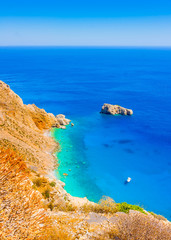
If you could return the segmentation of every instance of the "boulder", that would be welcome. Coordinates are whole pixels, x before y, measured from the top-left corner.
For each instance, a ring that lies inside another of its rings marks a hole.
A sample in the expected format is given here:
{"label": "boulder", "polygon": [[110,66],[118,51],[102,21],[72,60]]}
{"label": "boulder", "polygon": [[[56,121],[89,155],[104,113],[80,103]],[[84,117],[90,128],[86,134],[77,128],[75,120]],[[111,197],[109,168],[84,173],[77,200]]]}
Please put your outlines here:
{"label": "boulder", "polygon": [[59,118],[64,119],[65,117],[66,116],[62,114],[58,114],[57,116],[56,114],[56,118]]}
{"label": "boulder", "polygon": [[125,108],[118,105],[107,104],[105,103],[102,107],[100,114],[101,113],[106,114],[117,115],[115,114],[126,115],[132,115],[133,113],[134,112],[130,109]]}
{"label": "boulder", "polygon": [[56,117],[56,122],[60,125],[64,126],[69,124],[71,120],[65,118],[65,115],[61,114],[58,114]]}

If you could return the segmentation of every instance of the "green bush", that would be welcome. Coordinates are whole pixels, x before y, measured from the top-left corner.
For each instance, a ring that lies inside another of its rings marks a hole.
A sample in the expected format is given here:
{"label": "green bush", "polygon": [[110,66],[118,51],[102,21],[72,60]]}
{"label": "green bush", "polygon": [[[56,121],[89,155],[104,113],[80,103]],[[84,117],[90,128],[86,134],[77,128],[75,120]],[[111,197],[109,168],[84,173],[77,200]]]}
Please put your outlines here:
{"label": "green bush", "polygon": [[117,204],[117,208],[118,212],[122,212],[129,213],[129,210],[135,210],[143,213],[146,214],[143,208],[139,207],[141,206],[133,205],[129,204],[125,202],[121,203],[119,203]]}
{"label": "green bush", "polygon": [[42,177],[37,177],[39,178],[35,178],[33,181],[33,184],[37,186],[38,187],[42,186],[42,185],[47,183],[47,182],[46,178]]}
{"label": "green bush", "polygon": [[33,180],[34,185],[37,185],[35,186],[40,187],[42,184],[42,182],[40,178],[36,178],[38,179]]}
{"label": "green bush", "polygon": [[98,204],[86,204],[82,207],[82,211],[84,212],[88,212],[105,213],[109,213],[113,214],[117,212],[120,212],[129,213],[129,210],[135,210],[140,212],[146,214],[146,213],[143,208],[140,207],[136,205],[132,205],[125,202],[121,203],[115,203],[113,199],[109,197],[104,196],[99,202]]}
{"label": "green bush", "polygon": [[42,194],[44,197],[46,199],[50,197],[50,190],[51,189],[47,188],[43,191],[45,192],[42,192]]}
{"label": "green bush", "polygon": [[55,187],[56,183],[57,182],[50,182],[49,184],[51,187]]}

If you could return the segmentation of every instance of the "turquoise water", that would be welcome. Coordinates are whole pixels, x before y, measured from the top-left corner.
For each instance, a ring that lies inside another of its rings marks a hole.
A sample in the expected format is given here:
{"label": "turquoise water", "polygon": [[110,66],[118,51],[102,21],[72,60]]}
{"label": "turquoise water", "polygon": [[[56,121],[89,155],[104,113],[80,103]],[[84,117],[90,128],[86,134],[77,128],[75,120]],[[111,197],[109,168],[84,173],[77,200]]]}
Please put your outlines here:
{"label": "turquoise water", "polygon": [[[74,127],[68,126],[66,130],[60,129],[56,129],[53,134],[56,140],[60,142],[61,150],[57,155],[59,162],[59,168],[56,172],[58,177],[66,184],[65,189],[74,196],[85,197],[96,202],[104,195],[113,197],[116,202],[120,202],[124,201],[142,206],[148,210],[161,213],[162,209],[166,208],[165,203],[170,201],[170,197],[169,188],[165,181],[170,179],[170,171],[160,158],[167,159],[167,155],[170,150],[169,146],[162,147],[159,145],[152,143],[143,136],[135,131],[130,131],[129,125],[135,121],[136,116],[117,116],[101,115],[98,111],[89,117],[75,119],[74,123]],[[130,184],[124,184],[127,177],[133,178]],[[68,176],[62,174],[67,172]],[[164,215],[167,216],[167,210]],[[168,204],[168,212],[170,207]]]}
{"label": "turquoise water", "polygon": [[[21,96],[25,104],[34,103],[39,107],[55,114],[63,113],[74,122],[74,127],[68,126],[66,130],[58,129],[54,131],[55,138],[60,142],[61,152],[57,153],[60,165],[56,173],[57,177],[66,183],[65,189],[74,196],[87,197],[91,200],[97,201],[104,195],[110,196],[117,202],[126,201],[133,204],[139,204],[149,210],[165,216],[171,220],[171,109],[171,49],[139,49],[79,48],[0,48],[0,79],[9,84],[14,91]],[[134,116],[111,116],[99,114],[103,103],[117,104],[134,110]],[[129,176],[133,180],[127,185],[123,184]],[[62,174],[67,172],[68,176]]]}

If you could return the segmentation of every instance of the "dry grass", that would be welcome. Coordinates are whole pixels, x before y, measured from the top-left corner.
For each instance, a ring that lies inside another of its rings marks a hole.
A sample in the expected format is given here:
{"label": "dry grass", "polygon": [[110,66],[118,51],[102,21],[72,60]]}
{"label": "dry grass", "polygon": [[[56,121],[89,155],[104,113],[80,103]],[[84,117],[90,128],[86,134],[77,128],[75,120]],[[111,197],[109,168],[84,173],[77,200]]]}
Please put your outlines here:
{"label": "dry grass", "polygon": [[167,220],[164,216],[160,215],[154,213],[149,211],[149,213],[157,219],[160,220],[167,221]]}
{"label": "dry grass", "polygon": [[49,181],[44,177],[35,177],[33,180],[33,189],[37,190],[42,194],[45,199],[49,199],[50,197],[50,193],[52,189],[52,187],[50,185]]}
{"label": "dry grass", "polygon": [[61,204],[55,205],[55,210],[57,211],[70,212],[74,212],[78,211],[78,208],[75,206],[74,206],[71,204],[67,202],[63,203],[65,204]]}
{"label": "dry grass", "polygon": [[56,227],[52,227],[45,232],[47,233],[44,233],[40,238],[34,239],[37,240],[69,240],[73,239],[68,235],[69,234],[64,231],[66,230],[57,230]]}
{"label": "dry grass", "polygon": [[0,162],[1,160],[0,169],[0,239],[6,239],[10,240],[21,239],[26,239],[30,240],[35,239],[45,239],[49,240],[58,239],[68,239],[66,233],[62,233],[62,230],[58,231],[53,227],[54,225],[52,221],[48,216],[46,211],[43,208],[41,200],[42,200],[41,194],[33,189],[30,180],[29,181],[30,174],[22,157],[18,153],[13,150],[9,149],[4,149],[0,148]]}
{"label": "dry grass", "polygon": [[136,211],[132,211],[128,214],[123,214],[119,216],[115,220],[115,222],[113,226],[111,226],[110,230],[106,232],[102,235],[94,239],[103,240],[107,239],[124,240],[170,240],[171,238],[171,227],[170,223],[167,223],[159,220],[150,215],[146,215]]}
{"label": "dry grass", "polygon": [[103,197],[99,202],[99,204],[85,204],[81,209],[83,212],[87,213],[91,212],[100,213],[116,213],[117,211],[117,205],[112,198],[108,197]]}
{"label": "dry grass", "polygon": [[14,239],[20,237],[26,239],[29,235],[31,239],[42,231],[42,229],[46,221],[46,216],[45,212],[41,207],[41,199],[38,193],[33,190],[30,182],[28,177],[29,173],[25,164],[21,156],[20,156],[14,151],[10,149],[0,149],[0,158],[1,162],[0,169],[0,190],[1,204],[0,208],[1,228],[2,234],[8,239]]}

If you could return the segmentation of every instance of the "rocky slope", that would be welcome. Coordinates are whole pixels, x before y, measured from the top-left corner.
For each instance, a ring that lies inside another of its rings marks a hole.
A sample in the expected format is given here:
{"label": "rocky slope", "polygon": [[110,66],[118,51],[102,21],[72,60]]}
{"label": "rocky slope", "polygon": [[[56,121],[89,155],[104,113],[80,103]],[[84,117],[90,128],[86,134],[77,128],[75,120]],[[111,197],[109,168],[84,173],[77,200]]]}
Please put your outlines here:
{"label": "rocky slope", "polygon": [[55,117],[52,113],[46,113],[44,109],[40,109],[33,104],[31,105],[25,105],[20,97],[11,90],[8,85],[0,81],[0,144],[6,146],[6,145],[10,146],[14,149],[16,149],[25,156],[27,164],[29,168],[35,169],[43,173],[47,172],[52,169],[55,162],[53,156],[49,153],[54,151],[58,146],[53,139],[44,134],[46,130],[49,130],[52,126],[61,127],[69,123],[69,120],[65,119],[64,116],[59,117]]}
{"label": "rocky slope", "polygon": [[46,239],[49,240],[86,239],[138,239],[142,240],[149,239],[170,239],[171,229],[171,225],[169,221],[160,216],[146,212],[142,208],[124,203],[125,204],[116,204],[111,198],[105,198],[101,200],[100,204],[89,202],[86,198],[82,199],[70,196],[64,189],[64,184],[53,176],[53,171],[56,164],[56,160],[53,154],[60,146],[47,134],[51,127],[60,127],[64,128],[66,124],[69,124],[70,120],[66,119],[64,115],[59,115],[55,116],[40,109],[34,105],[24,105],[21,99],[4,83],[0,80],[0,183],[0,239],[4,240],[23,239],[34,240],[38,239],[42,240]]}

